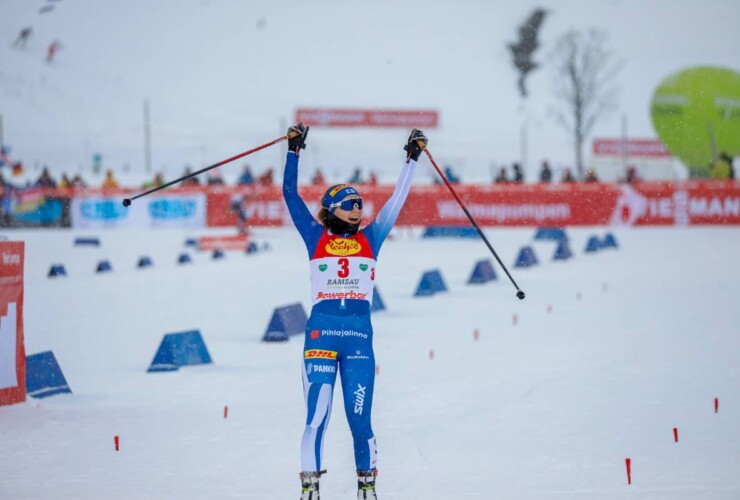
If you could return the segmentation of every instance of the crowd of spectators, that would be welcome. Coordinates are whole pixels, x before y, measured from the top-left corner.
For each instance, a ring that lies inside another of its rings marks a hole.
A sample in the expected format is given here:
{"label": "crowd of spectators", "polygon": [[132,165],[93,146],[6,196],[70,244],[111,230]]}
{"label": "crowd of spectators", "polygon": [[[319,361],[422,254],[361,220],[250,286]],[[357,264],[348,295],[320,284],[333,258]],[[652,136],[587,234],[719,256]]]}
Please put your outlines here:
{"label": "crowd of spectators", "polygon": [[[64,173],[58,181],[51,174],[48,167],[43,167],[41,174],[35,181],[27,179],[23,184],[12,182],[11,169],[0,169],[0,189],[3,191],[36,187],[81,189],[87,188],[117,189],[134,187],[120,182],[116,177],[113,169],[107,169],[100,184],[88,184],[79,174],[71,177]],[[601,182],[595,169],[589,167],[580,179],[576,176],[571,168],[565,167],[557,170],[552,167],[548,160],[542,160],[536,179],[529,180],[544,184],[557,182],[565,184],[574,183],[597,183]],[[250,164],[245,164],[235,181],[235,185],[273,186],[275,171],[273,167],[268,167],[259,175],[254,174]],[[492,179],[493,184],[520,184],[526,182],[523,170],[519,163],[513,162],[510,166],[500,165]],[[710,178],[734,179],[733,158],[723,152],[710,167]],[[219,173],[212,171],[184,179],[179,186],[217,186],[227,184]],[[373,185],[379,184],[377,174],[372,170],[365,176],[360,166],[353,168],[351,175],[345,179],[336,179],[350,184]],[[629,184],[643,181],[635,166],[629,166],[623,177],[616,182]],[[310,181],[311,185],[323,186],[335,179],[327,179],[320,167],[316,167]],[[152,179],[142,183],[141,188],[148,189],[161,186],[166,182],[162,173],[156,173]],[[444,175],[451,184],[460,184],[464,179],[448,164],[444,169]],[[193,175],[193,168],[186,164],[182,176]],[[435,175],[432,182],[436,184],[442,184],[441,178]]]}

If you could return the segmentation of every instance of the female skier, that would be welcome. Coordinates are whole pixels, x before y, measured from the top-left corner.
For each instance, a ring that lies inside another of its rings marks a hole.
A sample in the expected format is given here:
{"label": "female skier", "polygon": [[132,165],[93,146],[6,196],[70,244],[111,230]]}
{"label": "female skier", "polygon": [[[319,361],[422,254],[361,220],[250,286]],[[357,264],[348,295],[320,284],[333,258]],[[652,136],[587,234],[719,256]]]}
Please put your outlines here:
{"label": "female skier", "polygon": [[299,124],[288,128],[288,135],[299,134],[290,139],[283,184],[283,194],[293,221],[306,245],[310,262],[313,307],[307,323],[304,346],[303,382],[307,413],[306,425],[301,444],[301,463],[302,500],[319,500],[319,481],[321,474],[323,441],[331,412],[334,385],[338,370],[341,377],[346,416],[352,433],[358,481],[358,499],[375,499],[376,445],[371,425],[371,413],[375,371],[375,362],[372,344],[373,332],[370,317],[377,257],[381,246],[391,229],[408,194],[416,163],[428,140],[421,131],[413,129],[406,145],[407,156],[394,191],[373,222],[361,230],[363,201],[356,189],[346,184],[333,185],[323,195],[317,222],[297,193],[297,170],[300,150],[304,147],[309,127]]}

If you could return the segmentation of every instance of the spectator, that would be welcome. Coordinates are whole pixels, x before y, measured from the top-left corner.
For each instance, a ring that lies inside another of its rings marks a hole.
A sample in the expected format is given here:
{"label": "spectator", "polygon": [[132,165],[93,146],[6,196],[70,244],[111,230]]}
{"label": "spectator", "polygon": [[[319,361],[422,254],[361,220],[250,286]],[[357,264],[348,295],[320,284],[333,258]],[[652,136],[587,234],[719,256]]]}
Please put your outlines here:
{"label": "spectator", "polygon": [[356,167],[351,177],[348,181],[349,184],[361,184],[364,182],[362,176],[361,169],[358,167]]}
{"label": "spectator", "polygon": [[71,184],[73,188],[78,188],[80,189],[87,188],[87,185],[83,180],[80,175],[76,175],[72,180],[72,184]]}
{"label": "spectator", "polygon": [[57,187],[56,181],[51,177],[47,167],[44,167],[41,175],[35,184],[36,187],[53,188]]}
{"label": "spectator", "polygon": [[7,191],[9,192],[12,188],[13,190],[13,185],[9,183],[9,182],[5,180],[2,174],[2,171],[0,171],[0,195]]}
{"label": "spectator", "polygon": [[513,166],[513,176],[514,174],[513,181],[515,183],[521,183],[524,181],[524,177],[520,166],[518,163],[514,163]]}
{"label": "spectator", "polygon": [[451,184],[458,184],[460,183],[460,179],[453,171],[451,166],[446,166],[444,171],[445,175],[445,176]]}
{"label": "spectator", "polygon": [[377,185],[378,184],[378,180],[377,175],[374,171],[371,171],[369,177],[368,183],[373,186]]}
{"label": "spectator", "polygon": [[599,181],[598,177],[594,169],[592,168],[587,171],[584,181],[586,183],[598,183]]}
{"label": "spectator", "polygon": [[105,178],[102,185],[102,189],[115,189],[119,188],[119,183],[114,177],[112,169],[107,169],[105,174]]}
{"label": "spectator", "polygon": [[325,183],[325,179],[323,174],[320,168],[317,168],[311,180],[312,185],[322,185]]}
{"label": "spectator", "polygon": [[242,185],[247,185],[255,183],[254,177],[251,171],[251,168],[249,164],[245,164],[242,173],[237,180],[237,184]]}
{"label": "spectator", "polygon": [[4,179],[1,170],[0,172],[0,227],[8,227],[10,224],[11,200],[11,193],[14,187]]}
{"label": "spectator", "polygon": [[61,180],[60,181],[58,187],[63,188],[68,188],[72,187],[72,185],[71,181],[66,174],[62,174]]}
{"label": "spectator", "polygon": [[13,45],[14,48],[25,48],[26,44],[32,33],[32,27],[26,27],[21,30],[19,35],[15,41]]}
{"label": "spectator", "polygon": [[225,184],[221,176],[217,174],[211,175],[209,174],[207,181],[208,186],[220,185],[224,185]]}
{"label": "spectator", "polygon": [[626,176],[623,182],[630,184],[641,181],[634,166],[631,166],[627,168]]}
{"label": "spectator", "polygon": [[563,176],[561,180],[562,183],[574,183],[575,179],[572,174],[571,170],[567,167],[564,172]]}
{"label": "spectator", "polygon": [[714,179],[734,179],[733,158],[724,152],[721,152],[718,157],[710,166],[710,177]]}
{"label": "spectator", "polygon": [[552,171],[547,160],[544,160],[542,163],[539,179],[541,183],[550,183],[552,180]]}
{"label": "spectator", "polygon": [[269,186],[273,185],[273,177],[274,171],[273,167],[269,167],[257,180],[257,184],[264,186]]}
{"label": "spectator", "polygon": [[163,175],[161,173],[157,173],[151,181],[149,181],[145,182],[142,186],[142,188],[147,189],[158,187],[162,186],[164,183]]}
{"label": "spectator", "polygon": [[506,168],[502,166],[499,171],[497,175],[494,179],[494,183],[498,184],[507,183],[509,182],[507,175]]}
{"label": "spectator", "polygon": [[[183,187],[188,187],[199,186],[201,181],[195,176],[186,179],[182,181],[180,185]],[[192,174],[192,170],[190,166],[186,166],[183,176],[184,177]]]}
{"label": "spectator", "polygon": [[50,64],[53,60],[57,52],[60,50],[61,46],[58,40],[54,40],[49,46],[47,50],[47,55],[46,62]]}

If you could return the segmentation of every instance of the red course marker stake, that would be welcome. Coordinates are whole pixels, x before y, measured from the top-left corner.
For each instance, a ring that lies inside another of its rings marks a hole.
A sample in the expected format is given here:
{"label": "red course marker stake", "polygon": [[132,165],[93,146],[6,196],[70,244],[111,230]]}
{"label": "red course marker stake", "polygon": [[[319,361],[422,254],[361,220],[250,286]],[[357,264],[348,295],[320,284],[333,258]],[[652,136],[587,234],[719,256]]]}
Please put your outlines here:
{"label": "red course marker stake", "polygon": [[552,305],[548,305],[547,308],[547,313],[551,313],[553,309]]}
{"label": "red course marker stake", "polygon": [[678,442],[678,429],[674,427],[673,429],[674,441],[674,442]]}
{"label": "red course marker stake", "polygon": [[379,364],[376,364],[375,369],[375,374],[376,376],[379,375],[380,369]]}
{"label": "red course marker stake", "polygon": [[714,401],[714,407],[715,413],[718,413],[718,406],[719,402],[718,398],[715,398]]}
{"label": "red course marker stake", "polygon": [[434,350],[432,349],[430,349],[429,354],[429,359],[432,360],[434,359]]}
{"label": "red course marker stake", "polygon": [[117,435],[115,436],[114,437],[114,441],[115,451],[119,451],[119,436]]}
{"label": "red course marker stake", "polygon": [[479,330],[477,329],[475,329],[473,333],[473,339],[474,341],[478,341],[479,339]]}
{"label": "red course marker stake", "polygon": [[224,408],[224,418],[225,420],[228,416],[228,406],[227,404]]}
{"label": "red course marker stake", "polygon": [[626,458],[625,461],[626,465],[626,469],[627,473],[628,484],[631,484],[631,460],[630,458]]}
{"label": "red course marker stake", "polygon": [[518,317],[517,314],[513,314],[512,319],[512,325],[515,326],[516,326],[518,321]]}

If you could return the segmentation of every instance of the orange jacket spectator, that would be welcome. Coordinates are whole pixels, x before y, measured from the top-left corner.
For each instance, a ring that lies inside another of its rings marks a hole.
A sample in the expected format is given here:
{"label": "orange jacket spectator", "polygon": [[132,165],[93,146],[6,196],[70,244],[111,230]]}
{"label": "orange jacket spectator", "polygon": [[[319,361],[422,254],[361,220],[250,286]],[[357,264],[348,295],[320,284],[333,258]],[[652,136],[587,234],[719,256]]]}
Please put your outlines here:
{"label": "orange jacket spectator", "polygon": [[102,189],[115,189],[119,188],[119,182],[114,178],[112,169],[106,170],[105,178],[102,185]]}

